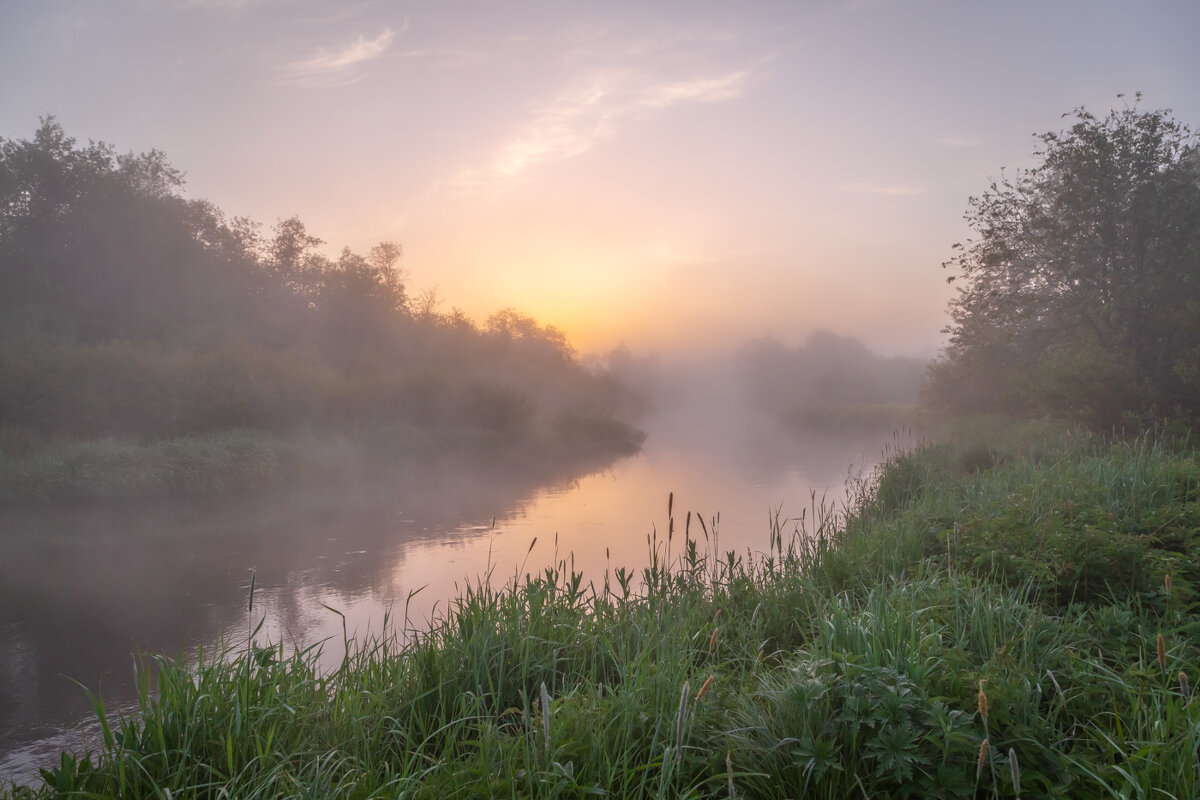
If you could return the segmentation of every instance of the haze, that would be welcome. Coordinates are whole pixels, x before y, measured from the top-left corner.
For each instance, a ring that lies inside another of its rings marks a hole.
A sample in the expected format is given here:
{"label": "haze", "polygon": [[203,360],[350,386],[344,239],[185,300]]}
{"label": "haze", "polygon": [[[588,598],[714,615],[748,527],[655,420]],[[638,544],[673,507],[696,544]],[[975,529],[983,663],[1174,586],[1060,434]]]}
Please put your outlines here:
{"label": "haze", "polygon": [[0,6],[0,137],[25,138],[51,113],[72,137],[109,141],[122,151],[159,148],[188,175],[188,194],[267,225],[297,214],[334,254],[345,245],[363,252],[382,239],[403,243],[411,287],[435,291],[476,320],[511,306],[562,329],[582,352],[602,352],[621,343],[668,353],[730,346],[767,332],[793,344],[816,328],[854,335],[881,352],[931,355],[938,348],[950,291],[938,266],[968,232],[961,218],[968,195],[980,193],[1001,168],[1032,164],[1033,133],[1056,128],[1061,114],[1081,104],[1101,111],[1141,90],[1149,107],[1171,107],[1182,121],[1200,122],[1199,6],[1192,2],[848,2],[523,4],[230,0],[56,0],[34,3],[5,0]]}

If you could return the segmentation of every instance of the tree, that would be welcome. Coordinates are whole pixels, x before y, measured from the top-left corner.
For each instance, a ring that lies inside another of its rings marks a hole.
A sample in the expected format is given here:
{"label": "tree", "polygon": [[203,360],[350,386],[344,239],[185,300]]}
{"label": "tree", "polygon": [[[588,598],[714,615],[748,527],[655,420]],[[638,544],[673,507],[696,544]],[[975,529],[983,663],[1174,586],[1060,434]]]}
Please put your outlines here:
{"label": "tree", "polygon": [[183,177],[158,150],[120,155],[110,145],[94,142],[79,147],[53,117],[46,117],[31,141],[0,139],[0,334],[67,336],[90,342],[122,337],[177,340],[220,328],[225,317],[237,315],[234,301],[255,258],[243,234],[229,228],[212,204],[182,198]]}
{"label": "tree", "polygon": [[1098,427],[1130,420],[1145,422],[1169,416],[1200,418],[1200,155],[1195,134],[1164,110],[1139,110],[1137,101],[1100,118],[1081,107],[1068,114],[1075,122],[1065,131],[1040,135],[1039,165],[992,182],[986,193],[970,199],[965,217],[977,236],[956,247],[958,253],[944,265],[960,288],[950,307],[949,346],[930,371],[926,397],[932,404],[970,410],[1046,413],[1074,418]]}
{"label": "tree", "polygon": [[493,340],[507,346],[515,346],[529,353],[536,353],[551,361],[570,361],[575,355],[564,333],[555,326],[539,324],[535,318],[511,308],[505,308],[489,316],[486,322],[486,331]]}
{"label": "tree", "polygon": [[340,358],[354,355],[365,349],[387,349],[396,342],[399,324],[408,319],[408,300],[403,280],[403,273],[395,264],[402,252],[398,244],[384,242],[372,248],[367,258],[355,253],[347,247],[343,249],[337,261],[327,265],[319,274],[319,284],[312,298],[314,309],[324,328],[329,345]]}
{"label": "tree", "polygon": [[320,275],[330,268],[329,262],[320,254],[319,248],[326,243],[320,238],[309,234],[305,225],[296,215],[276,223],[268,248],[266,267],[268,275],[298,295],[307,297],[318,292]]}

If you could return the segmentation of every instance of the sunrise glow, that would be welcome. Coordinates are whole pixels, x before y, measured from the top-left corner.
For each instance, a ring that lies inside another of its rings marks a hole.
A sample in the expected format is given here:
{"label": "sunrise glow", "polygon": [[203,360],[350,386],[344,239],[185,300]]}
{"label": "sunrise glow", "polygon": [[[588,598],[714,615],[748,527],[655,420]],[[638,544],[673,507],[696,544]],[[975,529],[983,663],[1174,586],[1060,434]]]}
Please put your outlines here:
{"label": "sunrise glow", "polygon": [[611,4],[580,9],[536,2],[505,9],[489,4],[369,4],[353,8],[318,0],[192,0],[188,2],[92,4],[66,1],[6,7],[0,40],[6,87],[0,135],[26,137],[44,114],[54,114],[73,137],[108,140],[121,150],[161,149],[188,177],[188,194],[270,226],[297,214],[334,255],[345,245],[363,252],[381,239],[401,243],[411,292],[437,291],[443,310],[458,307],[477,320],[510,306],[564,329],[579,351],[601,352],[622,342],[647,350],[721,349],[770,331],[793,342],[819,326],[853,334],[886,351],[935,353],[950,292],[939,266],[967,231],[961,217],[967,198],[1001,170],[1030,164],[1034,132],[1055,128],[1062,113],[1081,104],[1105,109],[1136,90],[1191,119],[1199,115],[1194,7],[1173,3],[912,3],[854,0],[733,7],[721,3]]}

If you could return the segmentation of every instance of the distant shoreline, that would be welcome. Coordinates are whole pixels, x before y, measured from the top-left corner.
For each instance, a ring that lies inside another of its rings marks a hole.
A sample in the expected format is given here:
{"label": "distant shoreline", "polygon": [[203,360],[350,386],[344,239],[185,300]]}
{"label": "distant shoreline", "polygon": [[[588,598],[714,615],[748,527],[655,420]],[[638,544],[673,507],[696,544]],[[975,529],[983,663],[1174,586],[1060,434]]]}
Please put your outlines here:
{"label": "distant shoreline", "polygon": [[135,500],[231,496],[297,486],[347,487],[380,484],[401,474],[404,469],[427,462],[455,463],[552,474],[592,462],[607,461],[638,452],[646,434],[621,421],[568,416],[547,421],[517,435],[467,428],[421,429],[407,424],[350,430],[310,430],[280,433],[238,429],[140,442],[130,438],[112,437],[55,441],[19,454],[0,450],[0,508],[34,507],[49,504],[100,504]]}

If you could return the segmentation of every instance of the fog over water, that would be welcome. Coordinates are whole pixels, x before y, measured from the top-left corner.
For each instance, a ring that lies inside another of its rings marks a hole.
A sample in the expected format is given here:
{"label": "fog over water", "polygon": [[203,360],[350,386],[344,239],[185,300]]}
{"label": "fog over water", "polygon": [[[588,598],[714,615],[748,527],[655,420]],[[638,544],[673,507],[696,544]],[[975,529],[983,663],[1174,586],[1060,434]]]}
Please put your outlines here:
{"label": "fog over water", "polygon": [[[1160,166],[1115,171],[1089,147],[1047,171],[1046,154],[1088,138],[1089,120],[1132,119],[1138,109],[1173,109],[1180,122],[1200,121],[1200,3],[1195,0],[903,4],[894,0],[811,0],[803,3],[342,3],[331,0],[0,1],[0,784],[34,782],[65,751],[95,750],[100,696],[110,714],[133,712],[152,655],[188,663],[281,642],[284,649],[319,648],[321,667],[342,664],[347,647],[394,634],[402,640],[455,613],[455,599],[482,581],[499,588],[559,566],[599,587],[616,570],[683,553],[686,531],[703,552],[753,558],[782,536],[807,534],[870,484],[876,465],[918,442],[910,426],[951,409],[1135,419],[1123,398],[1142,394],[1143,421],[1166,409],[1198,417],[1194,137]],[[1112,275],[1063,304],[1038,265],[1099,263]],[[1152,244],[1141,259],[1108,241],[1119,230]],[[1122,292],[1120,263],[1160,277]],[[684,775],[682,718],[677,718],[673,780]],[[1154,110],[1141,131],[1180,131]],[[1064,225],[1027,225],[1029,208]]]}
{"label": "fog over water", "polygon": [[[141,507],[7,511],[0,524],[6,557],[0,567],[0,777],[31,779],[61,748],[78,746],[77,722],[91,714],[82,685],[103,693],[110,708],[127,705],[133,697],[133,653],[188,654],[221,638],[245,642],[250,578],[255,580],[253,622],[264,621],[257,639],[308,644],[325,640],[324,663],[335,667],[342,655],[342,618],[325,607],[344,613],[349,633],[359,638],[379,633],[386,614],[394,627],[423,626],[431,614],[444,614],[459,588],[489,572],[499,585],[521,570],[535,574],[564,557],[599,586],[607,569],[645,565],[651,534],[667,535],[667,495],[673,492],[677,535],[689,510],[716,530],[721,553],[765,550],[773,513],[784,519],[812,516],[814,502],[838,503],[849,479],[865,475],[895,438],[889,430],[832,435],[783,429],[751,409],[723,366],[670,372],[670,393],[659,392],[659,410],[644,422],[650,434],[641,453],[578,475],[497,475],[484,464],[419,464],[387,485],[333,493],[310,492],[207,502],[161,502]],[[704,540],[695,519],[691,533]]]}

